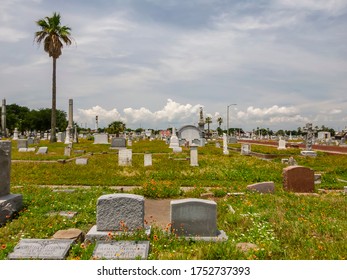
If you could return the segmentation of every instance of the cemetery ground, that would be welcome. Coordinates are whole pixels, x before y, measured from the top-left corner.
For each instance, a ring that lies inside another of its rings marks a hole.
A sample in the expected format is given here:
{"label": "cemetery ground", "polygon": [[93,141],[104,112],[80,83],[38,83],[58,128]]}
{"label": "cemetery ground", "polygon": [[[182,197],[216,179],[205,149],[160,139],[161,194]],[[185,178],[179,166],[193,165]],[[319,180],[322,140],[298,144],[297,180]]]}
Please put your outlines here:
{"label": "cemetery ground", "polygon": [[[223,155],[223,151],[212,142],[198,149],[199,166],[189,166],[189,149],[184,147],[182,153],[173,153],[163,141],[156,140],[152,141],[146,140],[134,142],[131,148],[133,153],[131,166],[118,166],[118,151],[109,149],[110,145],[97,145],[86,139],[74,144],[71,156],[64,156],[64,143],[50,143],[43,141],[31,147],[44,146],[48,147],[48,153],[41,155],[31,152],[18,152],[15,141],[12,142],[11,193],[22,194],[24,207],[15,217],[0,228],[0,259],[6,259],[21,238],[51,238],[59,230],[77,228],[86,233],[96,222],[96,202],[101,195],[122,192],[127,192],[142,195],[149,201],[167,201],[183,198],[198,198],[211,199],[217,202],[217,227],[228,235],[228,240],[221,242],[208,242],[182,238],[170,232],[170,224],[164,225],[155,222],[155,216],[147,217],[146,223],[151,223],[152,229],[149,237],[142,229],[129,236],[124,229],[124,234],[114,236],[110,233],[109,238],[117,240],[150,240],[149,260],[196,259],[284,260],[342,260],[347,258],[347,195],[342,191],[347,183],[347,155],[331,155],[321,152],[315,157],[303,157],[297,148],[281,150],[271,147],[252,145],[253,152],[275,155],[271,160],[265,160],[256,156],[241,156],[239,150],[240,144],[230,145],[230,155]],[[283,168],[288,167],[280,159],[294,156],[298,165],[311,168],[322,176],[320,185],[315,185],[315,192],[307,195],[289,192],[283,189]],[[91,259],[95,244],[79,241],[71,246],[67,259]],[[270,181],[275,182],[275,193],[265,194],[247,191],[247,185]],[[144,166],[144,153],[151,153],[153,158],[153,166]],[[255,247],[244,251],[239,248],[239,243],[253,243]],[[87,165],[79,165],[74,161],[78,157],[88,158]],[[62,211],[76,214],[71,216],[58,214]],[[153,209],[159,213],[164,209]]]}

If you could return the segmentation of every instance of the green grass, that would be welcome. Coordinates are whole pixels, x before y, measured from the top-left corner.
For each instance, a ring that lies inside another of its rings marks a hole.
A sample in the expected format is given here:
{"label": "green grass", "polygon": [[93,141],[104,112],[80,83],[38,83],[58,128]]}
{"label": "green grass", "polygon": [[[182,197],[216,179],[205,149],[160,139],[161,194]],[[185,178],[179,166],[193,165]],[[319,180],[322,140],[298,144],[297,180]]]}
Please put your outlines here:
{"label": "green grass", "polygon": [[[149,259],[287,259],[294,260],[301,259],[330,260],[347,259],[347,196],[340,192],[331,192],[314,196],[299,196],[282,190],[282,169],[287,166],[281,163],[281,157],[271,160],[264,160],[251,156],[241,156],[239,152],[232,150],[227,157],[212,143],[198,149],[199,153],[199,167],[191,167],[188,160],[189,152],[186,148],[181,154],[173,154],[163,141],[140,141],[133,144],[133,165],[119,168],[117,151],[109,149],[109,145],[94,145],[89,141],[82,141],[74,146],[74,150],[85,150],[89,160],[87,165],[76,165],[73,159],[77,155],[73,153],[71,157],[64,157],[64,144],[41,143],[40,146],[48,146],[48,155],[41,155],[18,153],[13,146],[12,159],[27,161],[12,162],[11,173],[11,193],[23,194],[24,208],[17,217],[0,228],[0,259],[5,259],[21,238],[50,238],[59,229],[78,228],[86,233],[96,222],[96,202],[99,196],[116,192],[111,186],[137,186],[132,192],[151,198],[165,198],[200,197],[202,193],[210,192],[214,195],[218,209],[218,228],[225,231],[229,238],[226,242],[214,243],[185,240],[154,226],[149,238],[141,231],[131,238],[139,240],[149,240],[151,245]],[[347,156],[320,154],[315,158],[303,157],[299,155],[294,156],[298,164],[312,168],[317,173],[322,173],[322,184],[315,188],[340,189],[346,184],[338,179],[347,180]],[[271,195],[263,195],[244,191],[247,185],[263,181],[275,181],[276,193]],[[91,259],[94,245],[79,243],[72,246],[67,259]],[[258,249],[243,253],[235,248],[238,242],[250,242],[257,245]],[[153,153],[153,166],[143,167],[143,156],[145,152]],[[74,192],[56,192],[53,188],[45,185],[74,187]],[[60,211],[77,211],[75,218],[69,219],[56,215]],[[245,192],[244,196],[228,196],[227,192]],[[59,159],[72,160],[64,164],[56,162]],[[192,187],[184,193],[180,188],[185,186]],[[230,212],[230,206],[234,209],[235,213]]]}

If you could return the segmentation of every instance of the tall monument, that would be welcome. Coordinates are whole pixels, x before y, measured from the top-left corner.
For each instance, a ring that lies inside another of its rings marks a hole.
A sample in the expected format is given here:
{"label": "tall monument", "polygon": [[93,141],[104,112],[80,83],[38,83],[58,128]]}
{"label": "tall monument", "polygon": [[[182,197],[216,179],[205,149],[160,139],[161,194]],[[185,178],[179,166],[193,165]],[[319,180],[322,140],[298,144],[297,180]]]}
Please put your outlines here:
{"label": "tall monument", "polygon": [[2,136],[6,137],[7,136],[6,129],[6,99],[3,99],[2,102],[1,119],[1,128]]}
{"label": "tall monument", "polygon": [[198,124],[200,130],[203,131],[204,131],[205,119],[204,121],[203,113],[203,109],[204,108],[200,107],[200,116]]}

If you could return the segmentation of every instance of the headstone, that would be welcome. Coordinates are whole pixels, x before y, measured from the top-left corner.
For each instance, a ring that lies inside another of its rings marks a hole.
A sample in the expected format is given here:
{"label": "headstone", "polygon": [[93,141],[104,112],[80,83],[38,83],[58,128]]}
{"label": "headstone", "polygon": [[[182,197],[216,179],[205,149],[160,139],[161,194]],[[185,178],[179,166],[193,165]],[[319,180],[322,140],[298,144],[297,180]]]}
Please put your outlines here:
{"label": "headstone", "polygon": [[132,140],[130,138],[127,142],[127,144],[130,148],[132,145]]}
{"label": "headstone", "polygon": [[54,260],[61,260],[65,259],[73,241],[74,240],[61,239],[63,240],[49,239],[21,239],[14,249],[13,253],[10,253],[8,256],[9,259],[33,259]]}
{"label": "headstone", "polygon": [[126,194],[113,194],[109,195],[104,195],[100,197],[97,202],[97,230],[101,231],[124,230],[125,228],[128,230],[135,230],[144,227],[144,197],[138,195]]}
{"label": "headstone", "polygon": [[81,241],[81,243],[84,239],[84,235],[83,232],[79,229],[74,228],[70,228],[71,229],[64,230],[60,230],[58,231],[53,235],[53,239],[60,239],[58,240],[65,239],[72,240],[76,242],[77,241]]}
{"label": "headstone", "polygon": [[190,166],[198,166],[198,145],[194,144],[193,143],[190,147]]}
{"label": "headstone", "polygon": [[24,148],[28,148],[28,140],[26,139],[18,139],[17,142],[17,149]]}
{"label": "headstone", "polygon": [[241,155],[250,155],[251,151],[251,145],[249,144],[242,144],[241,147]]}
{"label": "headstone", "polygon": [[293,192],[305,193],[314,192],[314,171],[311,169],[306,167],[298,166],[290,166],[283,169],[283,185],[285,190]]}
{"label": "headstone", "polygon": [[149,245],[149,241],[98,241],[93,252],[93,259],[113,259],[128,260],[147,259],[148,257]]}
{"label": "headstone", "polygon": [[229,153],[227,140],[227,136],[226,133],[223,133],[223,153],[224,155],[228,155]]}
{"label": "headstone", "polygon": [[47,154],[48,150],[48,147],[39,147],[39,148],[36,154]]}
{"label": "headstone", "polygon": [[109,144],[108,141],[108,134],[94,134],[94,144]]}
{"label": "headstone", "polygon": [[173,127],[172,130],[172,135],[170,139],[170,143],[169,148],[172,148],[173,150],[173,152],[181,152],[182,150],[182,149],[179,145],[179,141],[177,136],[176,134],[175,127]]}
{"label": "headstone", "polygon": [[19,133],[17,128],[15,128],[13,136],[13,140],[18,140],[19,139],[18,135],[19,137]]}
{"label": "headstone", "polygon": [[28,140],[28,145],[33,145],[34,143],[34,138],[32,137],[30,137],[26,140]]}
{"label": "headstone", "polygon": [[124,138],[118,137],[114,137],[113,139],[112,137],[111,143],[111,147],[109,148],[114,149],[125,149],[126,147],[126,139]]}
{"label": "headstone", "polygon": [[120,149],[118,155],[118,162],[119,166],[131,166],[132,164],[132,149]]}
{"label": "headstone", "polygon": [[144,154],[144,166],[152,166],[152,154]]}
{"label": "headstone", "polygon": [[62,142],[63,138],[62,137],[63,133],[62,132],[58,132],[57,135],[57,142],[60,142],[58,143]]}
{"label": "headstone", "polygon": [[73,149],[69,146],[65,146],[64,151],[64,156],[71,156],[71,149]]}
{"label": "headstone", "polygon": [[68,126],[66,130],[65,136],[65,140],[64,143],[67,144],[71,143],[71,128]]}
{"label": "headstone", "polygon": [[278,148],[277,149],[279,150],[286,149],[286,141],[282,139],[280,139],[278,143]]}
{"label": "headstone", "polygon": [[88,158],[77,158],[75,162],[77,166],[78,165],[87,165],[88,161]]}
{"label": "headstone", "polygon": [[229,137],[229,142],[230,144],[234,144],[237,143],[237,138],[235,137]]}
{"label": "headstone", "polygon": [[317,153],[315,151],[309,150],[304,150],[306,151],[301,151],[300,154],[304,156],[315,157],[317,156]]}
{"label": "headstone", "polygon": [[215,145],[216,148],[220,148],[221,147],[219,142],[216,142]]}
{"label": "headstone", "polygon": [[28,150],[28,148],[20,148],[19,147],[18,152],[27,152]]}
{"label": "headstone", "polygon": [[215,241],[226,239],[225,233],[218,230],[217,227],[217,206],[216,202],[208,200],[200,199],[184,199],[171,201],[171,231],[180,236],[201,238],[202,241],[205,238],[211,239],[215,238]]}
{"label": "headstone", "polygon": [[18,194],[10,194],[10,182],[11,160],[11,141],[6,141],[0,140],[0,225],[4,224],[10,218],[17,212],[22,209],[22,195]]}
{"label": "headstone", "polygon": [[247,188],[248,190],[257,192],[262,193],[274,193],[275,191],[275,186],[274,182],[270,181],[268,182],[263,182],[257,183],[250,185],[247,186]]}

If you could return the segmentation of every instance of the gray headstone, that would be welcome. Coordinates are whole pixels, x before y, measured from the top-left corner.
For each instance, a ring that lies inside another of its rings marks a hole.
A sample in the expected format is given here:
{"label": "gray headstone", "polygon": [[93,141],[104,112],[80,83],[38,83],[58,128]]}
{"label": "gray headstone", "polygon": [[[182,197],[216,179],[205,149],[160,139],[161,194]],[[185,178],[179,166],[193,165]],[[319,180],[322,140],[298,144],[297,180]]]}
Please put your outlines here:
{"label": "gray headstone", "polygon": [[128,166],[132,165],[132,149],[120,149],[118,155],[118,162],[119,166]]}
{"label": "gray headstone", "polygon": [[215,236],[218,234],[217,225],[217,206],[216,202],[208,200],[198,199],[191,198],[193,199],[186,199],[171,201],[171,223],[172,229],[176,234],[186,236]]}
{"label": "gray headstone", "polygon": [[274,193],[275,191],[275,186],[274,182],[270,181],[268,182],[263,182],[257,183],[250,185],[247,186],[247,189],[253,191],[255,191],[261,193]]}
{"label": "gray headstone", "polygon": [[149,247],[149,241],[98,241],[95,247],[93,254],[93,258],[98,259],[119,259],[128,260],[143,259],[147,259],[148,255]]}
{"label": "gray headstone", "polygon": [[104,195],[100,197],[97,202],[97,230],[100,231],[124,230],[125,226],[128,230],[134,230],[144,227],[144,198],[143,196],[128,194],[112,194],[108,195]]}
{"label": "gray headstone", "polygon": [[64,260],[72,244],[73,240],[69,240],[41,239],[21,239],[19,243],[14,247],[14,252],[9,254],[8,257],[10,259],[37,259],[58,260]]}
{"label": "gray headstone", "polygon": [[0,197],[6,195],[10,193],[10,180],[11,160],[11,141],[6,141],[0,140]]}
{"label": "gray headstone", "polygon": [[18,149],[23,148],[28,148],[28,140],[26,139],[18,139],[17,142],[17,147]]}
{"label": "gray headstone", "polygon": [[108,134],[94,134],[94,144],[109,144],[108,141]]}
{"label": "gray headstone", "polygon": [[73,149],[69,146],[65,146],[64,151],[64,156],[71,156],[71,149]]}
{"label": "gray headstone", "polygon": [[118,137],[114,137],[116,138],[112,138],[111,144],[111,148],[126,148],[126,139],[124,138]]}
{"label": "gray headstone", "polygon": [[39,148],[36,154],[47,154],[48,148],[49,147],[39,147]]}
{"label": "gray headstone", "polygon": [[30,137],[26,140],[28,140],[28,145],[33,145],[34,143],[34,138]]}

